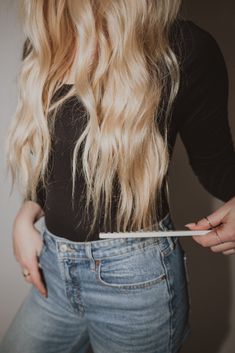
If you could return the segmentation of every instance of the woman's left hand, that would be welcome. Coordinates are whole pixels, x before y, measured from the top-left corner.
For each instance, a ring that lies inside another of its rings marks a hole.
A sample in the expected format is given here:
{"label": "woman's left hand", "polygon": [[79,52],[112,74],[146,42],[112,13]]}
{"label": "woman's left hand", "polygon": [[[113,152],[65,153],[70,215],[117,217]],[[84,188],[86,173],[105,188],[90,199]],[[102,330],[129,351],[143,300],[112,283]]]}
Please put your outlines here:
{"label": "woman's left hand", "polygon": [[211,231],[204,235],[198,235],[192,237],[195,241],[204,247],[209,247],[214,252],[221,252],[225,255],[230,255],[235,254],[235,196],[219,208],[214,212],[202,219],[194,223],[189,223],[184,226],[188,227],[191,230],[204,230],[211,229]]}

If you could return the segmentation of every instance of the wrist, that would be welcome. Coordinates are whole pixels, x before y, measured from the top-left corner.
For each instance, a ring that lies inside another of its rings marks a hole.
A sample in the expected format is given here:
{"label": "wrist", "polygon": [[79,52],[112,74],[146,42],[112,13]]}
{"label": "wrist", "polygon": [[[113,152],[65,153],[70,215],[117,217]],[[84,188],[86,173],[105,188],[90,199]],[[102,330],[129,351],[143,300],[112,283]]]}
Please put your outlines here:
{"label": "wrist", "polygon": [[15,218],[15,222],[19,222],[26,221],[33,223],[35,223],[38,219],[44,215],[44,214],[43,210],[39,204],[35,202],[30,200],[25,200],[27,201],[24,201],[19,210]]}

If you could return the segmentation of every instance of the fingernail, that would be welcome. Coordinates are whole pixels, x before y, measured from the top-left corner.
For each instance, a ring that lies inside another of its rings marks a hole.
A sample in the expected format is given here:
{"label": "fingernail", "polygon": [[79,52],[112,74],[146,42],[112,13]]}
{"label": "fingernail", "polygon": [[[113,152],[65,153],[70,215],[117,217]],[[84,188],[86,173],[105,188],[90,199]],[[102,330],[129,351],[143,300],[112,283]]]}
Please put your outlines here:
{"label": "fingernail", "polygon": [[197,224],[195,223],[187,223],[189,224],[185,224],[185,226],[192,226]]}

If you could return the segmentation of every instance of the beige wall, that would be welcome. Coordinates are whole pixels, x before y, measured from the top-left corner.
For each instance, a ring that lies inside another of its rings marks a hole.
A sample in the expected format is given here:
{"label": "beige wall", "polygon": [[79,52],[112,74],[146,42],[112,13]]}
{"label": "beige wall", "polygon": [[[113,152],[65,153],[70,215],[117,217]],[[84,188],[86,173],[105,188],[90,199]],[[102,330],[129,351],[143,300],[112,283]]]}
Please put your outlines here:
{"label": "beige wall", "polygon": [[0,133],[0,176],[1,180],[0,185],[0,202],[1,206],[0,221],[0,229],[1,233],[0,240],[0,279],[1,283],[0,288],[0,333],[2,335],[9,323],[28,289],[27,285],[22,280],[19,269],[12,253],[11,240],[11,233],[12,221],[19,205],[19,197],[16,191],[9,198],[10,186],[10,181],[6,174],[4,162],[3,145],[4,140],[11,115],[14,111],[16,104],[16,77],[19,66],[19,57],[22,44],[22,35],[21,30],[17,16],[16,5],[18,1],[8,0],[0,0],[0,43],[1,47],[0,62],[0,76],[1,80],[0,91],[0,120],[1,124]]}
{"label": "beige wall", "polygon": [[[19,65],[22,42],[23,38],[17,14],[17,0],[0,0],[0,42],[1,46],[0,65],[0,75],[2,84],[0,86],[0,101],[1,105],[0,116],[1,125],[0,150],[1,205],[0,222],[1,226],[0,251],[0,336],[2,336],[27,292],[29,287],[22,279],[19,267],[12,254],[11,234],[12,222],[20,203],[19,196],[16,190],[9,198],[10,180],[5,174],[3,150],[3,142],[11,115],[14,111],[16,103],[16,78]],[[192,310],[192,324],[193,332],[182,353],[196,353],[200,352],[213,353],[234,353],[235,341],[235,272],[235,258],[213,253],[201,247],[191,239],[181,241],[188,253],[188,260],[191,282]],[[178,138],[176,145],[170,173],[170,187],[173,219],[177,228],[182,230],[184,224],[209,214],[223,204],[205,191],[192,172],[188,164],[184,148]],[[186,0],[186,15],[200,25],[211,32],[219,42],[229,69],[230,81],[230,119],[234,137],[235,131],[235,125],[233,117],[235,110],[234,96],[235,92],[235,67],[233,63],[235,56],[234,38],[235,32],[235,1],[195,0]]]}

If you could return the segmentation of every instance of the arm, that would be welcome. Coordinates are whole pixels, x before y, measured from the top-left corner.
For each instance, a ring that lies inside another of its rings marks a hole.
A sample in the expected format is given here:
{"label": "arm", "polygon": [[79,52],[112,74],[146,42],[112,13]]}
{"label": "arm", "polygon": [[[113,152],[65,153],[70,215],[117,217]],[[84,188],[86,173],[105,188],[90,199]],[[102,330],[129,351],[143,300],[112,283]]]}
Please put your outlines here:
{"label": "arm", "polygon": [[21,206],[14,220],[13,225],[12,233],[13,243],[13,249],[14,255],[22,270],[25,269],[30,273],[30,276],[26,278],[28,282],[32,283],[38,289],[41,294],[46,296],[47,294],[39,268],[39,262],[40,255],[42,248],[42,240],[41,235],[34,225],[35,221],[39,219],[42,211],[40,206],[36,203],[31,201],[26,200]]}
{"label": "arm", "polygon": [[15,224],[22,221],[28,221],[33,224],[44,215],[44,212],[39,204],[30,200],[25,200],[21,206],[15,218],[14,223]]}
{"label": "arm", "polygon": [[184,82],[183,93],[180,98],[179,125],[179,134],[186,149],[190,165],[201,183],[212,195],[223,201],[227,201],[235,195],[235,154],[233,142],[228,119],[228,78],[226,66],[221,52],[217,43],[211,35],[202,30],[201,40],[196,39],[194,40],[192,49],[184,69]]}
{"label": "arm", "polygon": [[[25,199],[18,212],[13,222],[12,237],[13,249],[14,255],[22,270],[27,270],[28,276],[24,278],[28,282],[33,284],[39,291],[42,295],[47,296],[47,291],[45,287],[41,273],[39,269],[39,261],[43,243],[41,235],[34,225],[35,221],[37,221],[43,214],[42,206],[44,198],[43,195],[43,188],[41,188],[41,184],[39,184],[36,191],[37,195],[37,200],[39,203],[31,201],[32,200]],[[24,46],[24,56],[25,54],[26,46]]]}
{"label": "arm", "polygon": [[46,296],[47,294],[39,268],[39,261],[43,243],[41,235],[34,225],[35,222],[44,215],[43,207],[45,200],[44,196],[45,194],[45,190],[39,181],[37,188],[37,203],[29,199],[25,199],[18,212],[14,220],[13,225],[12,235],[13,241],[13,247],[14,255],[16,259],[19,263],[22,269],[26,269],[31,275],[25,279],[37,287],[41,294]]}
{"label": "arm", "polygon": [[194,223],[190,223],[186,225],[191,230],[196,230],[207,229],[212,231],[203,236],[192,236],[193,240],[204,247],[209,247],[214,252],[221,252],[225,255],[235,254],[235,154],[233,141],[229,125],[228,116],[228,76],[226,67],[223,56],[215,40],[207,33],[203,31],[203,40],[198,42],[195,40],[192,54],[185,69],[185,92],[181,97],[181,120],[179,126],[179,132],[183,143],[186,149],[190,164],[194,172],[203,186],[214,196],[226,203],[206,217],[205,217]]}
{"label": "arm", "polygon": [[[43,210],[45,203],[46,195],[46,191],[41,181],[40,181],[37,186],[36,192],[37,198],[36,202],[32,201],[30,198],[24,199],[23,208],[22,206],[18,213],[16,218],[18,219],[21,214],[25,215],[26,219],[30,219],[33,223],[43,216],[44,216],[44,212]],[[25,59],[32,49],[32,47],[29,39],[27,38],[24,42],[23,46],[22,59],[23,60]]]}
{"label": "arm", "polygon": [[[46,191],[41,181],[40,181],[37,186],[36,193],[37,197],[36,202],[33,201],[29,198],[24,200],[24,202],[26,202],[30,204],[29,208],[28,206],[26,213],[27,212],[29,217],[31,221],[35,222],[39,219],[44,216],[44,211],[43,209],[45,205],[46,195]],[[31,211],[33,213],[30,213],[30,209]]]}

